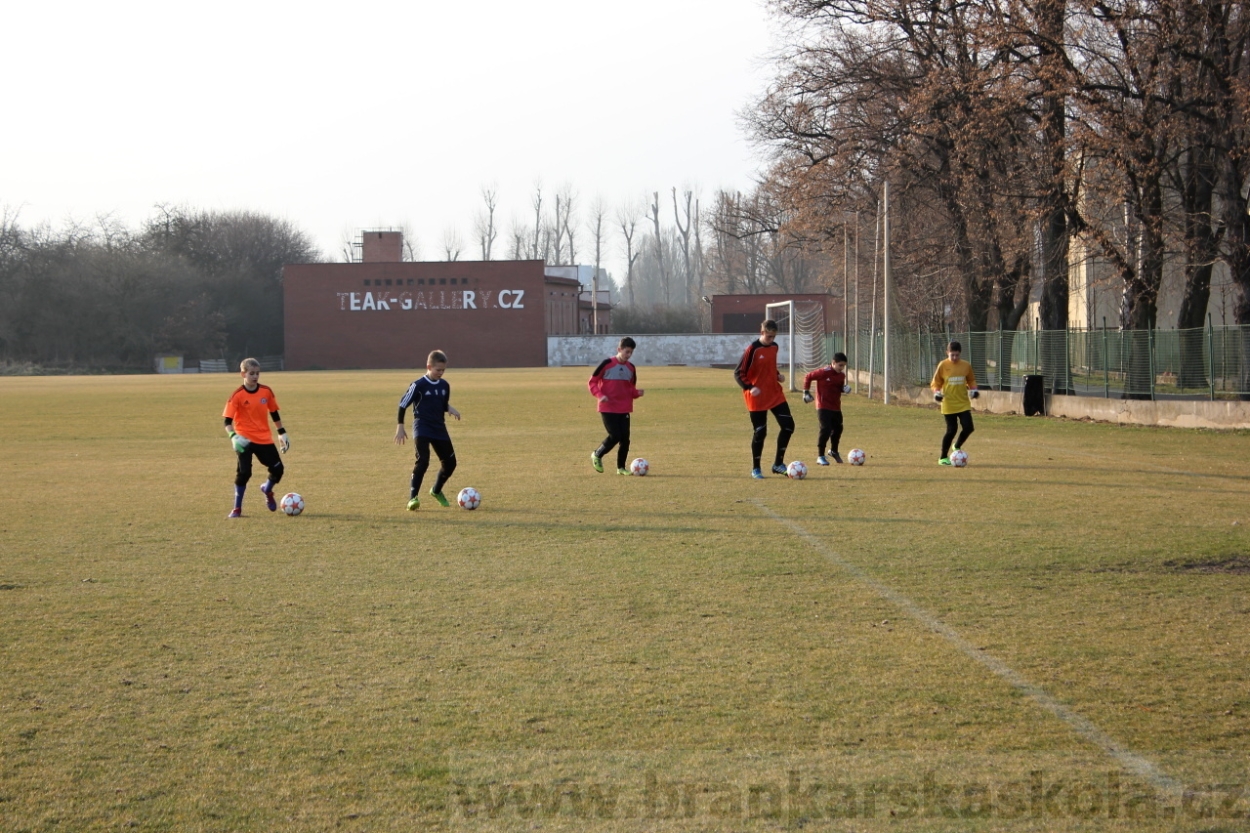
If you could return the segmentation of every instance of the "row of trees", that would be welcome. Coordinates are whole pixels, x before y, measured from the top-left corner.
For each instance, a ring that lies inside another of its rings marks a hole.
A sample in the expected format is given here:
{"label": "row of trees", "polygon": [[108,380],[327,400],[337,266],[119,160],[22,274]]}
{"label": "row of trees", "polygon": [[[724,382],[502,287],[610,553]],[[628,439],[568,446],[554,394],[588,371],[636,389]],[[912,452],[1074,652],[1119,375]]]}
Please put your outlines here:
{"label": "row of trees", "polygon": [[789,213],[790,231],[826,251],[840,246],[848,212],[875,216],[883,181],[891,183],[898,234],[892,243],[903,311],[917,327],[932,323],[933,295],[955,300],[962,327],[1016,329],[1031,295],[1040,298],[1041,327],[1062,330],[1068,323],[1069,252],[1077,242],[1113,271],[1122,290],[1120,325],[1133,330],[1154,327],[1165,268],[1172,264],[1184,275],[1179,327],[1200,327],[1206,318],[1213,267],[1222,261],[1239,291],[1237,323],[1250,323],[1250,11],[1244,3],[1180,0],[775,0],[770,5],[785,26],[786,44],[769,92],[746,116],[752,135],[773,151],[766,183]]}
{"label": "row of trees", "polygon": [[216,212],[163,207],[137,229],[129,229],[105,216],[90,226],[74,225],[57,232],[45,225],[24,228],[12,212],[0,216],[0,359],[47,366],[150,367],[154,353],[169,351],[202,358],[283,352],[283,313],[281,271],[283,264],[316,261],[320,255],[307,236],[288,222],[252,212]]}
{"label": "row of trees", "polygon": [[[804,237],[793,223],[793,210],[783,202],[784,192],[771,181],[746,192],[715,191],[707,205],[695,189],[653,191],[609,210],[600,198],[591,203],[583,216],[577,191],[567,185],[550,195],[537,185],[529,201],[532,214],[523,220],[515,219],[504,234],[498,220],[499,193],[493,186],[481,189],[482,205],[473,218],[474,242],[469,246],[454,226],[443,232],[437,257],[452,261],[467,257],[482,259],[536,259],[551,264],[592,263],[598,270],[611,253],[619,254],[625,274],[606,279],[616,301],[630,310],[614,320],[633,322],[632,331],[659,331],[654,327],[707,327],[701,299],[710,293],[821,292],[841,281],[841,267],[833,268],[830,254],[819,242]],[[408,229],[404,232],[410,243],[404,257],[421,260],[423,253]],[[343,241],[345,259],[354,258],[351,241]]]}
{"label": "row of trees", "polygon": [[771,88],[743,114],[750,135],[771,152],[767,169],[748,192],[654,191],[609,213],[596,203],[587,222],[578,223],[578,198],[569,186],[549,197],[536,188],[530,217],[499,234],[494,190],[483,190],[484,206],[475,221],[477,256],[529,257],[567,263],[617,245],[627,268],[618,278],[622,302],[631,307],[694,307],[709,292],[840,292],[850,268],[873,274],[882,185],[892,186],[892,262],[899,313],[913,329],[1017,329],[1035,299],[1042,329],[1063,329],[1068,325],[1070,264],[1076,249],[1114,277],[1121,299],[1118,325],[1131,330],[1156,327],[1165,273],[1181,276],[1178,328],[1201,328],[1209,305],[1214,270],[1222,263],[1236,291],[1234,321],[1250,324],[1250,15],[1245,3],[1149,0],[771,0],[785,36]]}

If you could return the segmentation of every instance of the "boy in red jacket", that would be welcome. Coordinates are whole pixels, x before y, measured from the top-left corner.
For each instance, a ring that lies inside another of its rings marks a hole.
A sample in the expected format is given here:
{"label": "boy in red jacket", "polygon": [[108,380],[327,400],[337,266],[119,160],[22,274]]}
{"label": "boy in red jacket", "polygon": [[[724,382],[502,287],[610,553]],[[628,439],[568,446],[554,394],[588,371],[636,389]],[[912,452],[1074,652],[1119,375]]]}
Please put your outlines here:
{"label": "boy in red jacket", "polygon": [[753,428],[751,448],[753,461],[752,478],[764,479],[760,462],[767,432],[767,415],[770,410],[777,419],[779,431],[774,462],[771,471],[785,476],[784,455],[795,425],[781,382],[784,378],[777,368],[778,346],[775,341],[778,329],[776,322],[770,319],[762,322],[760,336],[748,346],[734,372],[735,380],[743,390],[744,401],[748,410]]}
{"label": "boy in red jacket", "polygon": [[839,464],[843,463],[838,450],[840,438],[843,431],[843,419],[840,407],[841,394],[850,393],[850,386],[846,384],[847,355],[839,352],[834,355],[830,365],[813,371],[804,376],[803,403],[810,403],[814,400],[810,390],[814,381],[816,387],[815,400],[819,424],[818,451],[817,464],[828,467],[829,462],[824,455],[827,441],[834,461]]}
{"label": "boy in red jacket", "polygon": [[630,420],[634,399],[644,396],[644,391],[636,387],[637,375],[635,368],[630,361],[637,343],[630,337],[623,337],[619,342],[616,356],[605,360],[596,368],[588,382],[589,391],[598,401],[598,409],[608,435],[591,455],[591,464],[597,472],[603,473],[602,457],[611,451],[613,447],[617,447],[617,474],[628,475],[627,460],[630,443]]}

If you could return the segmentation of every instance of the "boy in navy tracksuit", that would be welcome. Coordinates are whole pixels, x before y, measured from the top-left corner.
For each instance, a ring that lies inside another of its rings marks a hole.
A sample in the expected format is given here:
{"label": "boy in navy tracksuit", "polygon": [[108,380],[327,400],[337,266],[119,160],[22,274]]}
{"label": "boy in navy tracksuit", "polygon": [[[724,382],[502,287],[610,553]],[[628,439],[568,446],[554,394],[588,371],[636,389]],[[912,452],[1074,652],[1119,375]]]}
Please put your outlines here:
{"label": "boy in navy tracksuit", "polygon": [[426,374],[412,383],[399,402],[398,424],[394,439],[395,443],[401,445],[406,441],[405,425],[405,413],[409,405],[413,407],[414,420],[413,433],[416,446],[416,461],[410,482],[410,496],[407,509],[414,512],[420,507],[419,492],[423,478],[430,464],[430,451],[432,447],[440,460],[440,468],[434,485],[429,494],[444,507],[451,505],[441,490],[456,468],[455,452],[445,426],[445,414],[449,413],[458,421],[462,416],[449,402],[450,393],[449,384],[442,378],[446,369],[447,357],[442,351],[435,350],[428,355]]}
{"label": "boy in navy tracksuit", "polygon": [[830,365],[810,372],[804,378],[803,402],[810,403],[814,400],[810,390],[814,382],[816,388],[815,401],[819,423],[817,464],[827,466],[829,462],[824,455],[827,441],[834,461],[839,464],[843,462],[838,450],[843,427],[840,399],[842,394],[850,392],[850,387],[846,382],[847,355],[836,352]]}
{"label": "boy in navy tracksuit", "polygon": [[634,399],[643,396],[644,391],[636,387],[637,377],[636,369],[629,361],[637,344],[631,337],[624,337],[619,342],[616,356],[605,360],[596,368],[588,382],[589,391],[598,401],[598,410],[608,434],[598,448],[591,452],[591,464],[597,472],[603,473],[602,457],[611,451],[613,447],[617,447],[617,474],[628,475],[627,460],[630,443],[630,418],[633,408]]}

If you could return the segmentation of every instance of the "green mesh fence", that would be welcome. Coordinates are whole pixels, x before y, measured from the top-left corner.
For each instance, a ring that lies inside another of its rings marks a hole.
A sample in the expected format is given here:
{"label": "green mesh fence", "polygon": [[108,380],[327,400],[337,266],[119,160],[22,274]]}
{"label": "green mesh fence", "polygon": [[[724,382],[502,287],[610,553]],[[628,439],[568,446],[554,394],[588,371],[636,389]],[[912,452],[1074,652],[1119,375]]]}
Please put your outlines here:
{"label": "green mesh fence", "polygon": [[[971,362],[980,388],[1021,391],[1025,375],[1042,375],[1046,392],[1073,395],[1147,399],[1250,398],[1250,325],[1173,330],[1129,331],[1102,329],[1055,331],[1010,331],[895,334],[890,343],[890,374],[893,384],[927,385],[950,340],[961,341],[964,358]],[[885,346],[884,333],[864,331],[845,339],[841,333],[826,337],[826,361],[838,350],[849,354],[852,368],[882,373]]]}

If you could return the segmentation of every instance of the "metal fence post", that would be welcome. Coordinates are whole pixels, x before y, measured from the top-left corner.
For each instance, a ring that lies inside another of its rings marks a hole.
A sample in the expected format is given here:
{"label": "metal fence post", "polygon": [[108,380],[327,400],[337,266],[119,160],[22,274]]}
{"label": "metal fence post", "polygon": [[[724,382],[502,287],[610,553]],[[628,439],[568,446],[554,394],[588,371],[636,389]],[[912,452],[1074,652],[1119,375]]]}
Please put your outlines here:
{"label": "metal fence post", "polygon": [[1155,360],[1154,351],[1155,347],[1154,332],[1154,328],[1152,327],[1147,329],[1148,349],[1149,379],[1150,398],[1153,402],[1156,398],[1155,393],[1156,378],[1155,380]]}
{"label": "metal fence post", "polygon": [[1103,342],[1102,359],[1104,374],[1104,398],[1109,398],[1109,362],[1107,332],[1106,319],[1104,315],[1102,328]]}
{"label": "metal fence post", "polygon": [[1215,401],[1215,369],[1213,345],[1213,329],[1211,313],[1208,313],[1207,339],[1208,373],[1209,380],[1210,400]]}

